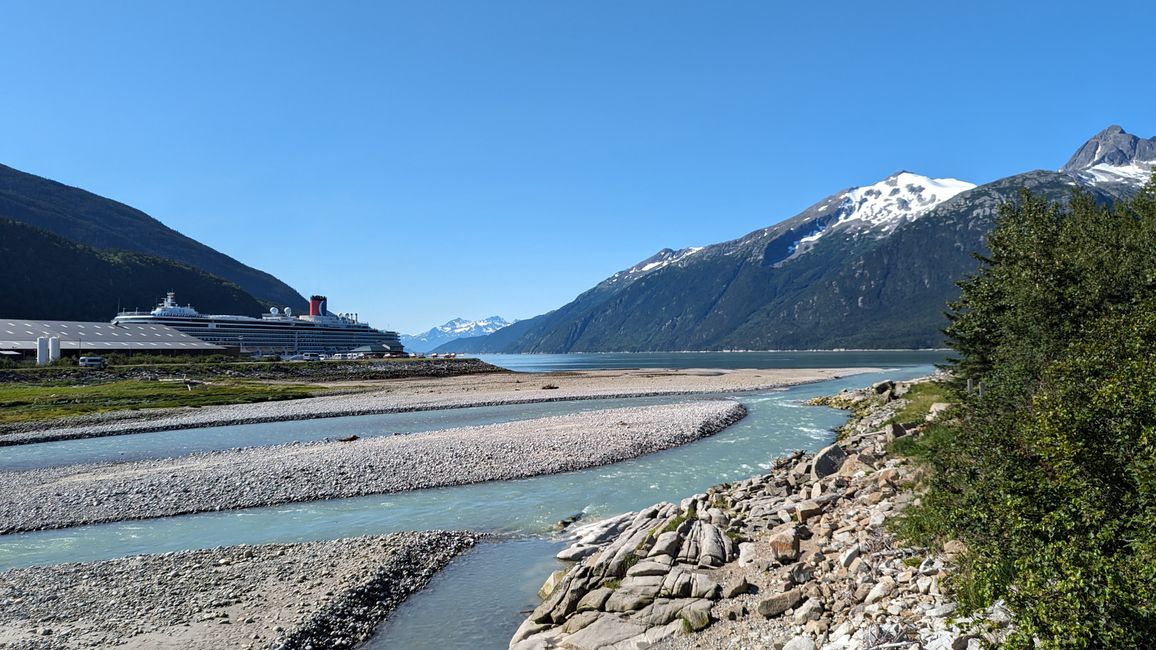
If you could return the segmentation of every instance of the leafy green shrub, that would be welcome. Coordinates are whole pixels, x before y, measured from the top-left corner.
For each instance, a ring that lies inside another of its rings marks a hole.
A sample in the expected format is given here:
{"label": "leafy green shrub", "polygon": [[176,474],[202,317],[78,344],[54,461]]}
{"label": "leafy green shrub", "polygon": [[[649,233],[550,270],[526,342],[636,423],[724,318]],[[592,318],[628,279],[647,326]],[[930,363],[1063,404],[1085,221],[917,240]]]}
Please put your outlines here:
{"label": "leafy green shrub", "polygon": [[[947,332],[958,355],[953,368],[962,403],[957,422],[935,426],[919,440],[895,442],[894,449],[920,459],[930,467],[929,490],[918,507],[908,509],[898,528],[905,537],[922,544],[960,538],[969,549],[951,586],[960,602],[975,609],[1005,597],[1018,620],[1012,648],[1144,647],[1156,629],[1156,325],[1156,183],[1134,199],[1107,208],[1078,193],[1065,210],[1024,193],[1017,204],[1005,206],[989,242],[991,254],[980,273],[965,280]],[[983,393],[962,394],[967,379],[984,384]]]}

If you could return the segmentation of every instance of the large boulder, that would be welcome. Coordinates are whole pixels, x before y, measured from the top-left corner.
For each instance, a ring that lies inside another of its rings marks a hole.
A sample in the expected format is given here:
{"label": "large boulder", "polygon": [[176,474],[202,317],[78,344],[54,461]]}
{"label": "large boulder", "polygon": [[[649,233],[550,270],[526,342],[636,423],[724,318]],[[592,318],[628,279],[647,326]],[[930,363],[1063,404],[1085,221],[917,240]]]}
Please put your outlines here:
{"label": "large boulder", "polygon": [[579,602],[576,609],[577,612],[592,611],[597,611],[603,609],[607,600],[615,591],[607,587],[600,587],[585,594]]}
{"label": "large boulder", "polygon": [[799,589],[792,589],[762,600],[758,605],[757,610],[759,614],[767,618],[775,617],[796,606],[803,600],[804,595]]}
{"label": "large boulder", "polygon": [[564,570],[557,570],[551,573],[551,574],[537,592],[540,599],[544,600],[548,598],[552,595],[559,584],[561,583],[567,572]]}
{"label": "large boulder", "polygon": [[812,518],[820,515],[823,511],[822,507],[816,500],[808,500],[797,504],[795,512],[797,518],[800,523],[805,523]]}
{"label": "large boulder", "polygon": [[773,559],[782,564],[793,562],[797,559],[799,551],[799,539],[794,527],[790,527],[771,536],[768,541],[771,549]]}
{"label": "large boulder", "polygon": [[691,630],[698,631],[703,629],[710,625],[711,622],[710,613],[712,605],[709,600],[696,600],[684,608],[680,614],[680,616],[687,624]]}
{"label": "large boulder", "polygon": [[653,547],[647,556],[652,557],[662,555],[677,557],[679,549],[682,543],[682,539],[677,531],[668,531],[660,534],[656,539]]}
{"label": "large boulder", "polygon": [[815,650],[816,646],[814,640],[807,636],[797,636],[783,646],[783,650]]}
{"label": "large boulder", "polygon": [[812,479],[817,480],[825,478],[838,472],[842,466],[847,457],[846,452],[838,445],[831,445],[819,451],[815,456],[813,460],[811,472]]}
{"label": "large boulder", "polygon": [[704,523],[700,529],[698,565],[702,567],[719,567],[726,563],[727,555],[723,531],[712,524]]}
{"label": "large boulder", "polygon": [[607,647],[646,633],[646,627],[615,616],[602,616],[597,620],[576,633],[566,638],[566,646],[581,650],[594,650]]}
{"label": "large boulder", "polygon": [[895,583],[893,579],[889,577],[885,577],[873,586],[866,596],[863,602],[868,605],[878,601],[891,595],[895,587]]}

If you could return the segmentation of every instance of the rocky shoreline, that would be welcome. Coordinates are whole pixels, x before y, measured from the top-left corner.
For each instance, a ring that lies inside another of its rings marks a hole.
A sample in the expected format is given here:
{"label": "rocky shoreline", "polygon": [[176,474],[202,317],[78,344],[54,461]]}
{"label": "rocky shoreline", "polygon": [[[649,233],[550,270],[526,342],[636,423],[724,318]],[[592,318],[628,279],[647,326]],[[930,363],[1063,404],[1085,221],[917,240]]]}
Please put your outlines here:
{"label": "rocky shoreline", "polygon": [[734,401],[712,400],[657,406],[596,411],[483,426],[356,440],[283,445],[206,453],[172,459],[60,467],[0,473],[0,492],[8,496],[0,503],[0,534],[325,499],[350,497],[551,474],[604,465],[680,445],[716,433],[745,416],[746,408]]}
{"label": "rocky shoreline", "polygon": [[887,522],[916,500],[917,468],[905,458],[890,455],[889,444],[902,436],[920,435],[926,422],[896,423],[893,418],[906,403],[907,383],[884,382],[860,391],[846,391],[827,403],[856,408],[856,417],[842,429],[839,442],[811,455],[798,452],[776,462],[771,473],[711,488],[708,492],[574,529],[575,542],[558,557],[577,562],[570,570],[552,575],[540,593],[545,600],[531,613],[509,644],[515,649],[758,648],[781,650],[865,650],[871,648],[962,650],[998,642],[1010,621],[1009,613],[997,604],[979,618],[954,618],[956,605],[942,587],[959,546],[947,545],[945,555],[903,545],[887,531]]}
{"label": "rocky shoreline", "polygon": [[105,561],[11,570],[0,574],[0,647],[45,650],[104,647],[145,648],[274,648],[280,650],[315,648],[352,648],[369,638],[377,627],[405,598],[421,589],[435,573],[480,539],[472,533],[432,531],[293,544],[246,545],[123,558]]}
{"label": "rocky shoreline", "polygon": [[560,373],[526,373],[500,372],[438,378],[401,379],[377,384],[361,384],[356,392],[303,399],[195,408],[119,411],[53,421],[0,426],[0,446],[218,426],[473,407],[582,400],[725,393],[769,389],[815,382],[874,369],[866,368],[837,369],[741,370],[660,370],[581,371]]}

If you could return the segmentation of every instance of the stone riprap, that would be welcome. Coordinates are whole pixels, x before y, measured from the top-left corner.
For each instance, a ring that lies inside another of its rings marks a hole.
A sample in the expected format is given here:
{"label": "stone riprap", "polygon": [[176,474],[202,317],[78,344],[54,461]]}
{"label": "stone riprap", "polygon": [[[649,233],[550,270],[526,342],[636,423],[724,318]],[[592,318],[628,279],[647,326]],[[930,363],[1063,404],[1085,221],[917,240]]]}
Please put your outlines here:
{"label": "stone riprap", "polygon": [[918,435],[923,426],[875,428],[891,419],[904,404],[901,388],[844,395],[861,406],[859,416],[837,444],[813,454],[795,453],[776,462],[769,474],[711,488],[708,492],[574,529],[574,543],[558,556],[578,563],[543,587],[544,600],[522,624],[509,646],[518,650],[616,648],[775,648],[845,650],[876,648],[959,650],[984,641],[996,641],[1009,618],[998,607],[981,620],[950,621],[955,606],[941,588],[953,557],[902,546],[884,529],[887,521],[916,498],[905,486],[915,482],[915,469],[906,459],[888,456],[887,446],[897,436]]}
{"label": "stone riprap", "polygon": [[717,432],[746,416],[745,406],[729,400],[704,400],[670,405],[605,410],[474,427],[356,440],[283,445],[208,453],[164,460],[72,466],[0,473],[0,531],[9,533],[94,523],[395,492],[424,488],[514,479],[599,466],[684,444]]}
{"label": "stone riprap", "polygon": [[98,562],[11,570],[0,574],[0,646],[36,650],[108,647],[209,649],[256,648],[352,648],[369,637],[381,621],[409,595],[421,589],[436,572],[478,540],[477,534],[433,531],[293,544],[249,545],[130,557]]}

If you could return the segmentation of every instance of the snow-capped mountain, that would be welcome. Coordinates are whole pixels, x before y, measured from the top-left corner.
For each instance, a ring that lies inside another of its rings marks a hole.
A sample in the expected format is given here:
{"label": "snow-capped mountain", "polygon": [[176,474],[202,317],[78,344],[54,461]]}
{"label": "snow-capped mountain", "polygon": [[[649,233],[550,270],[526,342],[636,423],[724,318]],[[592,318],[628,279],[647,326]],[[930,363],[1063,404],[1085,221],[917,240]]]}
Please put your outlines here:
{"label": "snow-capped mountain", "polygon": [[1126,132],[1119,126],[1114,125],[1097,134],[1080,148],[1060,171],[1072,176],[1082,185],[1088,186],[1105,185],[1123,185],[1140,186],[1148,181],[1156,164],[1156,137],[1145,140]]}
{"label": "snow-capped mountain", "polygon": [[[825,222],[814,232],[801,239],[801,245],[815,242],[825,234],[844,228],[853,228],[860,231],[870,230],[879,235],[885,235],[906,221],[914,220],[938,205],[962,192],[977,187],[971,183],[950,178],[934,179],[905,171],[901,171],[875,184],[851,189],[839,196],[834,203],[837,207],[833,222]],[[826,202],[817,209],[822,210],[831,207],[832,202]]]}
{"label": "snow-capped mountain", "polygon": [[424,333],[413,335],[402,335],[400,339],[408,352],[428,352],[447,342],[462,338],[475,337],[488,335],[512,323],[499,316],[492,316],[485,319],[470,321],[460,318],[456,318],[440,326],[432,328]]}
{"label": "snow-capped mountain", "polygon": [[1156,154],[1156,138],[1144,140],[1113,126],[1092,137],[1060,171],[1034,170],[978,186],[959,180],[900,172],[878,182],[836,192],[793,217],[731,241],[680,250],[667,249],[608,278],[557,310],[520,322],[490,335],[454,344],[457,352],[556,352],[931,347],[943,345],[944,304],[958,296],[956,281],[977,269],[973,252],[985,252],[984,238],[993,228],[1002,203],[1016,200],[1024,187],[1049,201],[1066,202],[1075,186],[1089,192],[1097,201],[1108,202],[1133,195],[1148,181]]}
{"label": "snow-capped mountain", "polygon": [[820,238],[836,233],[857,237],[869,234],[877,238],[884,237],[901,225],[915,220],[956,195],[975,188],[975,184],[951,178],[931,178],[906,171],[900,171],[874,184],[851,188],[826,198],[789,221],[750,234],[740,240],[711,247],[691,247],[679,250],[664,249],[630,268],[616,273],[598,286],[603,289],[620,290],[649,274],[671,266],[684,266],[694,262],[694,256],[710,249],[731,244],[741,244],[771,236],[778,238],[785,229],[786,236],[777,243],[781,253],[770,263],[779,265],[812,249]]}

